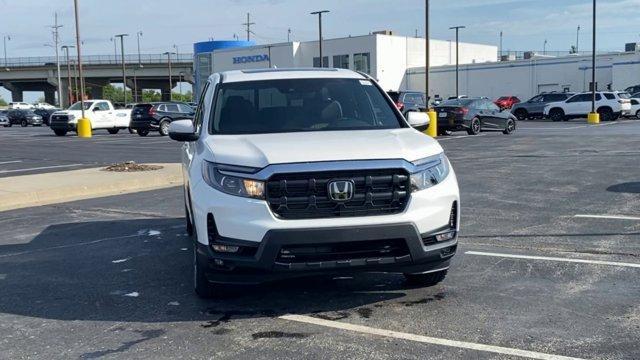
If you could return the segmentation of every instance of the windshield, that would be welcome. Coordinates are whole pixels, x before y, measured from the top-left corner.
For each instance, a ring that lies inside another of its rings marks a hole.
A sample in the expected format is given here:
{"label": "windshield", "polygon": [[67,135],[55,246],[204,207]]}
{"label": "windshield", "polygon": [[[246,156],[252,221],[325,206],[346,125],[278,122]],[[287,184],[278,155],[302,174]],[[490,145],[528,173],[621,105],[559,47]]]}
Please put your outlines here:
{"label": "windshield", "polygon": [[227,83],[223,83],[219,88],[210,127],[210,134],[250,134],[315,131],[382,129],[400,128],[406,126],[393,109],[393,105],[371,81],[354,79],[329,79],[288,79]]}
{"label": "windshield", "polygon": [[[81,102],[76,102],[71,106],[67,109],[70,110],[81,110]],[[88,110],[91,106],[93,103],[94,102],[86,101],[84,103],[84,110]]]}

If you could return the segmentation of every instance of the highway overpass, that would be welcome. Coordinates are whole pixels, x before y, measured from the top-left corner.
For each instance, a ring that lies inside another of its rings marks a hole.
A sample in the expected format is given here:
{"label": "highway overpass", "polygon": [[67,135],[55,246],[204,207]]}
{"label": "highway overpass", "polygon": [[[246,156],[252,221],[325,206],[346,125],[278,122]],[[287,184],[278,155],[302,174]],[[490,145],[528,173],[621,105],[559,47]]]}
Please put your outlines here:
{"label": "highway overpass", "polygon": [[[163,100],[169,100],[171,90],[181,80],[185,82],[193,83],[193,54],[186,54],[172,55],[171,64],[171,87],[169,83],[169,67],[167,55],[159,54],[143,54],[139,56],[135,55],[125,55],[125,63],[127,82],[127,87],[132,90],[136,89],[134,99],[141,99],[142,90],[153,89],[161,91]],[[23,101],[23,91],[44,91],[46,103],[54,104],[58,85],[58,77],[55,57],[22,57],[20,58],[9,58],[5,61],[0,59],[0,83],[12,94],[12,101]],[[84,56],[82,61],[86,88],[91,98],[101,98],[104,85],[112,83],[122,83],[122,61],[120,56]],[[69,88],[68,75],[70,74],[72,88],[74,86],[77,69],[74,58],[69,58],[70,72],[67,71],[67,62],[65,56],[60,56],[60,72],[62,87],[62,93],[60,97],[63,106],[67,106],[69,101]]]}

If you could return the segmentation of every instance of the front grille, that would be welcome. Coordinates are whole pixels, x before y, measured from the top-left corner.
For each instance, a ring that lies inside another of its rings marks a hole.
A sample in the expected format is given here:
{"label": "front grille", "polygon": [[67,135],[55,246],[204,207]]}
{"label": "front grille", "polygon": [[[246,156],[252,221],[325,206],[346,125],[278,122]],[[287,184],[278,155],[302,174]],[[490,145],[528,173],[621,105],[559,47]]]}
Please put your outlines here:
{"label": "front grille", "polygon": [[[299,219],[345,217],[380,215],[396,214],[402,212],[409,200],[410,192],[410,179],[408,173],[403,169],[383,169],[379,170],[360,170],[283,174],[275,174],[267,181],[267,200],[271,209],[280,219]],[[344,180],[353,181],[354,185],[353,197],[349,200],[341,202],[332,200],[329,195],[328,184],[335,180]]]}
{"label": "front grille", "polygon": [[50,122],[52,125],[59,124],[68,124],[68,116],[66,115],[52,115],[50,121]]}
{"label": "front grille", "polygon": [[332,261],[341,261],[366,259],[375,260],[386,258],[397,258],[409,255],[409,249],[404,239],[386,239],[384,240],[376,240],[344,242],[316,244],[294,245],[289,245],[281,247],[276,262],[283,264],[327,262]]}

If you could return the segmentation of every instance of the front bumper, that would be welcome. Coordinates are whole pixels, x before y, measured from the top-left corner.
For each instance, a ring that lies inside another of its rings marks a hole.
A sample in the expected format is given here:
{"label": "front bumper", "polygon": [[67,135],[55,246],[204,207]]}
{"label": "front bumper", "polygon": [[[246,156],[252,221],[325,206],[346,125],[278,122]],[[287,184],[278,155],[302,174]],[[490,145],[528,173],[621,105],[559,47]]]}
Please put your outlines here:
{"label": "front bumper", "polygon": [[[397,224],[393,225],[375,225],[363,227],[298,229],[294,230],[273,230],[268,232],[259,244],[218,237],[212,242],[219,244],[238,246],[245,255],[239,255],[215,252],[210,245],[198,243],[197,254],[200,263],[207,264],[206,277],[210,282],[229,284],[255,284],[287,278],[324,274],[338,274],[364,272],[421,273],[448,269],[450,260],[457,250],[457,239],[441,242],[429,241],[433,234],[420,234],[413,224]],[[322,260],[305,259],[285,258],[281,254],[291,248],[303,249],[308,254],[336,244],[346,244],[355,248],[362,249],[373,242],[391,241],[402,246],[402,250],[387,254],[383,252],[363,254],[356,251],[337,254],[329,253],[339,258],[326,258]]]}

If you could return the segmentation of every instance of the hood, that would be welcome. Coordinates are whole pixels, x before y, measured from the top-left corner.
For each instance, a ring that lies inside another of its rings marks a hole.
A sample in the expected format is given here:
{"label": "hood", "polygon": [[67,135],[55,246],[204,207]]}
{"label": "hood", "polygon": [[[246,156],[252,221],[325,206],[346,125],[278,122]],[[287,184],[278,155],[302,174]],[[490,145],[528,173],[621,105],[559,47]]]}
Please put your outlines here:
{"label": "hood", "polygon": [[402,159],[413,161],[437,154],[443,151],[438,142],[427,136],[411,128],[388,130],[336,131],[301,132],[269,134],[243,135],[218,135],[208,136],[205,141],[212,155],[212,161],[219,163],[262,168],[271,164],[351,160]]}

